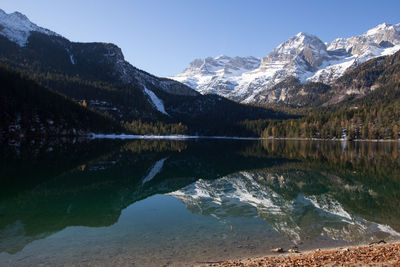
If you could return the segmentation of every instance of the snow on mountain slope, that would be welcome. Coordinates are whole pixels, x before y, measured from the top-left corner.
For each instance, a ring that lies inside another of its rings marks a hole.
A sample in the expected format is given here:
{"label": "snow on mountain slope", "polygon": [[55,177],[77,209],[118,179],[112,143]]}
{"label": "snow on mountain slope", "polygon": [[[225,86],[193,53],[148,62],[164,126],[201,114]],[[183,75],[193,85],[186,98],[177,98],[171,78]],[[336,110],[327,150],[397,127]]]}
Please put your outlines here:
{"label": "snow on mountain slope", "polygon": [[307,79],[309,81],[318,81],[328,83],[341,76],[349,67],[354,66],[376,57],[394,54],[396,52],[400,49],[400,36],[399,25],[391,25],[384,23],[369,30],[362,35],[348,38],[347,39],[341,38],[336,39],[327,46],[327,51],[333,53],[341,51],[346,53],[350,56],[346,56],[338,62],[327,62],[312,76]]}
{"label": "snow on mountain slope", "polygon": [[394,25],[383,23],[358,36],[347,38],[339,38],[329,43],[324,43],[316,36],[301,32],[280,45],[265,57],[261,59],[250,57],[243,58],[222,56],[214,58],[198,59],[190,63],[188,68],[181,73],[171,78],[186,84],[203,94],[215,93],[240,102],[257,102],[261,99],[267,99],[267,102],[277,102],[286,100],[285,92],[272,92],[271,88],[288,77],[293,76],[304,82],[308,81],[330,83],[344,74],[346,70],[375,57],[393,54],[400,49],[400,24]]}
{"label": "snow on mountain slope", "polygon": [[18,12],[16,12],[9,14],[5,13],[4,11],[0,9],[0,35],[2,35],[21,46],[25,46],[29,37],[31,32],[34,31],[40,32],[49,35],[54,35],[56,36],[59,35],[51,31],[38,26],[30,21],[26,16]]}
{"label": "snow on mountain slope", "polygon": [[256,69],[259,67],[261,60],[254,57],[229,57],[223,55],[213,58],[197,59],[190,63],[187,69],[183,72],[175,77],[171,78],[178,81],[183,82],[193,88],[197,89],[200,93],[205,94],[213,93],[217,94],[222,92],[222,95],[230,94],[240,81],[240,78],[243,74]]}
{"label": "snow on mountain slope", "polygon": [[144,86],[144,91],[148,96],[151,102],[156,109],[160,112],[166,115],[169,115],[166,111],[162,100],[156,96],[154,92],[150,90],[145,87]]}
{"label": "snow on mountain slope", "polygon": [[167,159],[168,158],[164,158],[156,162],[152,168],[149,172],[147,176],[143,179],[142,184],[143,186],[146,183],[150,181],[162,170],[164,163]]}

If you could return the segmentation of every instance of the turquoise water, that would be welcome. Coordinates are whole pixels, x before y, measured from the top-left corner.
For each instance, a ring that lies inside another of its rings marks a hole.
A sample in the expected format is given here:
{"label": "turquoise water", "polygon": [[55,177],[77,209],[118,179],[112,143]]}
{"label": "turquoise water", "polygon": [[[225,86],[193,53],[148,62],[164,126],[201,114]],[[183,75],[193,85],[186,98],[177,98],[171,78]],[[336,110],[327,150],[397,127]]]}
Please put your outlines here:
{"label": "turquoise water", "polygon": [[28,144],[18,147],[5,147],[1,163],[2,185],[0,203],[0,265],[11,266],[43,265],[47,266],[70,265],[186,266],[235,258],[244,258],[269,254],[271,248],[280,247],[287,249],[296,246],[301,250],[313,248],[363,244],[382,239],[389,241],[399,239],[400,223],[400,168],[398,143],[354,143],[332,142],[217,140],[159,141],[146,140],[118,141],[102,140],[75,143]]}

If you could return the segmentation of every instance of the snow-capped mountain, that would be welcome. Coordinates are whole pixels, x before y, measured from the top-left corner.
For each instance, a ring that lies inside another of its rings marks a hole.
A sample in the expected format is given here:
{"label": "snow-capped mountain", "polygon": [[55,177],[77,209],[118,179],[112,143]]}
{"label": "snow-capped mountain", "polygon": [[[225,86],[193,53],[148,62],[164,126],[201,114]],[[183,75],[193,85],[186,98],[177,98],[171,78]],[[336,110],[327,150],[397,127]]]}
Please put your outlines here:
{"label": "snow-capped mountain", "polygon": [[277,90],[272,87],[289,77],[294,76],[302,82],[321,82],[329,84],[343,75],[346,70],[375,57],[393,54],[400,49],[400,24],[394,25],[383,23],[359,36],[347,38],[339,38],[329,43],[324,43],[316,36],[301,32],[278,46],[264,58],[260,59],[249,57],[244,58],[221,56],[215,58],[197,59],[189,64],[188,68],[181,73],[171,78],[184,83],[202,93],[215,93],[240,102],[275,102],[284,101],[287,96],[286,90]]}
{"label": "snow-capped mountain", "polygon": [[181,81],[204,94],[212,93],[224,95],[228,95],[232,90],[238,84],[237,77],[241,77],[243,74],[254,70],[259,67],[261,60],[254,57],[230,57],[223,55],[213,58],[209,57],[203,60],[197,59],[190,63],[186,70],[176,77],[174,79]]}
{"label": "snow-capped mountain", "polygon": [[58,36],[56,33],[44,28],[40,27],[33,23],[24,15],[18,12],[16,12],[9,14],[5,13],[4,11],[0,9],[0,34],[6,37],[10,40],[16,43],[20,46],[24,46],[27,42],[31,32],[34,31],[49,35]]}
{"label": "snow-capped mountain", "polygon": [[227,217],[261,217],[273,228],[294,243],[307,242],[320,236],[325,236],[334,240],[343,240],[349,242],[367,242],[374,239],[393,237],[399,238],[400,234],[389,226],[368,221],[345,210],[342,205],[329,194],[313,195],[306,195],[299,193],[295,198],[288,198],[275,191],[271,184],[277,183],[284,187],[288,177],[271,173],[259,172],[261,173],[240,172],[215,180],[210,181],[201,179],[179,190],[168,194],[181,200],[191,212],[223,219]]}

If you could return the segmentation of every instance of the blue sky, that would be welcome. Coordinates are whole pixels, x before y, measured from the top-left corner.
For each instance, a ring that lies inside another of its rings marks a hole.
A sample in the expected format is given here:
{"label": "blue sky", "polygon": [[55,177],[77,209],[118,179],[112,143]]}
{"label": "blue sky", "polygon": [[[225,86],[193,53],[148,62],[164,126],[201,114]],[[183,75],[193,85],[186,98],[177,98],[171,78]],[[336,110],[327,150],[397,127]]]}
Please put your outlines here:
{"label": "blue sky", "polygon": [[73,41],[89,42],[93,41],[112,42],[121,47],[127,60],[135,66],[156,75],[167,76],[179,73],[194,59],[223,54],[231,56],[250,56],[263,57],[279,44],[301,31],[315,34],[324,41],[331,41],[338,37],[347,37],[360,34],[383,22],[394,24],[400,23],[400,0],[333,1],[297,0],[197,0],[121,0],[117,1],[87,0],[52,1],[48,0],[1,0],[0,7],[8,13],[18,11],[25,14],[38,25],[52,30]]}

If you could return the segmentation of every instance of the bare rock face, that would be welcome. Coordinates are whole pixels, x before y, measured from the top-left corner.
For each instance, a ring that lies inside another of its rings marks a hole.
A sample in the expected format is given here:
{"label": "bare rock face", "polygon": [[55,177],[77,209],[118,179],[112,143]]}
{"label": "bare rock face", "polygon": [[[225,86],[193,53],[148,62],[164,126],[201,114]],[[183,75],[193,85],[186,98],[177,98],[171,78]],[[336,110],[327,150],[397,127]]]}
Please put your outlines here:
{"label": "bare rock face", "polygon": [[311,71],[315,70],[321,65],[323,61],[329,58],[325,44],[319,39],[315,36],[305,33],[301,32],[295,36],[291,38],[287,41],[280,45],[272,51],[269,55],[262,59],[262,63],[260,67],[264,69],[264,70],[268,70],[270,63],[281,62],[287,62],[288,66],[293,66],[299,63],[303,63],[305,65],[305,69]]}
{"label": "bare rock face", "polygon": [[339,38],[335,40],[328,46],[328,50],[335,51],[333,50],[343,49],[350,54],[354,56],[368,57],[369,56],[378,56],[378,51],[374,51],[375,49],[392,47],[400,43],[400,34],[398,25],[392,25],[384,23],[369,30],[363,34],[358,36],[352,37],[346,39],[342,38]]}

